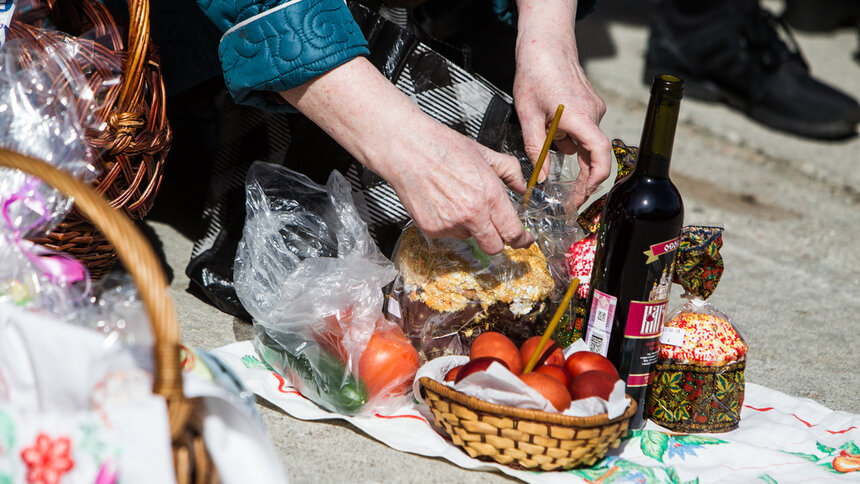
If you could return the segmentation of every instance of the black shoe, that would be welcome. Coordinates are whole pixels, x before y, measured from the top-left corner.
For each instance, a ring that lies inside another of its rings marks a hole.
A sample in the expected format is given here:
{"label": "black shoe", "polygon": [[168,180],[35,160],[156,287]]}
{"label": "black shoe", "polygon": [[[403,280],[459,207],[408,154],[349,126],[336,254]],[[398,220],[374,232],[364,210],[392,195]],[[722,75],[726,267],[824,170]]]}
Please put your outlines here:
{"label": "black shoe", "polygon": [[[695,12],[677,5],[690,0],[665,0],[654,10],[643,81],[649,84],[655,75],[665,73],[674,74],[685,80],[685,91],[690,97],[722,102],[745,113],[755,120],[776,129],[818,139],[839,139],[855,135],[860,116],[860,106],[855,99],[817,80],[810,75],[808,67],[787,27],[754,0],[725,0],[692,2],[697,5],[712,5]],[[780,27],[793,47],[788,46],[779,35]]]}
{"label": "black shoe", "polygon": [[860,25],[860,3],[856,0],[786,0],[782,18],[793,28],[798,30],[816,32],[828,32],[841,27],[852,27]]}

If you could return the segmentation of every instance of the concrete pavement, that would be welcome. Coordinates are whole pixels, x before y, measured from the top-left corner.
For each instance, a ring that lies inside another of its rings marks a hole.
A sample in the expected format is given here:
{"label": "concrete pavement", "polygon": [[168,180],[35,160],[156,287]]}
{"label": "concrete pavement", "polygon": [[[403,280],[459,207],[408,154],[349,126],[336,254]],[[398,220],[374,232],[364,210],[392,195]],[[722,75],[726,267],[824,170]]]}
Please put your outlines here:
{"label": "concrete pavement", "polygon": [[[727,269],[712,301],[735,318],[751,345],[746,380],[794,395],[811,398],[833,409],[860,413],[857,337],[860,333],[860,186],[860,138],[837,142],[813,142],[770,130],[723,106],[684,100],[674,151],[671,173],[685,200],[687,224],[715,224],[725,226],[723,255]],[[474,483],[510,480],[501,474],[467,471],[442,461],[397,452],[339,421],[305,422],[289,417],[262,400],[258,406],[291,482],[451,482]],[[611,138],[621,138],[629,144],[638,144],[648,93],[640,81],[647,33],[645,1],[601,0],[596,14],[577,26],[584,63],[592,82],[609,105],[602,127]],[[191,242],[170,225],[150,221],[173,273],[171,291],[176,300],[184,343],[209,349],[250,338],[251,324],[226,316],[188,293],[184,269],[190,254]],[[796,34],[813,71],[856,97],[860,95],[860,66],[851,57],[858,48],[857,31],[842,30],[826,35]],[[765,3],[779,13],[782,2],[773,1]],[[675,286],[672,307],[677,305],[679,290]]]}

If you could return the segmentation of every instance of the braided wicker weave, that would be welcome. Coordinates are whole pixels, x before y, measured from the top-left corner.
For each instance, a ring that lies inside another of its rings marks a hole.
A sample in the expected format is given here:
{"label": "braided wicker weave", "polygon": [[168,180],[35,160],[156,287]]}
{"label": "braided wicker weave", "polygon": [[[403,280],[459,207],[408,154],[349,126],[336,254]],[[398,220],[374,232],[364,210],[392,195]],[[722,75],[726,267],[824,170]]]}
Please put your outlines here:
{"label": "braided wicker weave", "polygon": [[67,195],[74,197],[78,210],[98,227],[113,244],[120,260],[128,270],[137,288],[151,321],[154,338],[155,373],[153,392],[163,397],[167,404],[170,433],[173,443],[175,469],[178,484],[197,483],[201,484],[217,482],[217,474],[204,446],[199,430],[199,423],[194,419],[195,403],[184,397],[180,361],[179,329],[172,300],[167,291],[167,281],[158,258],[137,227],[121,212],[114,209],[95,191],[67,174],[39,160],[0,148],[0,167],[14,168],[35,176]]}
{"label": "braided wicker weave", "polygon": [[[89,130],[86,135],[89,146],[103,154],[94,161],[99,174],[93,185],[96,192],[108,198],[110,205],[135,219],[140,219],[150,210],[158,190],[171,137],[165,109],[165,91],[156,54],[149,37],[149,2],[145,0],[128,0],[130,23],[126,44],[118,26],[104,5],[96,0],[44,0],[24,9],[26,2],[21,2],[8,34],[9,39],[19,39],[30,47],[31,52],[47,51],[53,43],[65,42],[68,37],[91,31],[93,39],[75,38],[81,50],[66,67],[80,71],[99,98],[96,124],[107,126],[102,130]],[[94,279],[109,271],[116,261],[116,252],[109,240],[77,209],[73,209],[67,218],[37,243],[73,255],[85,264]],[[41,29],[36,26],[46,23],[48,14],[52,25],[63,26],[63,31]],[[121,73],[121,82],[113,84],[109,82],[117,73]],[[56,83],[67,82],[66,78],[58,77]],[[65,86],[55,86],[61,92]]]}
{"label": "braided wicker weave", "polygon": [[450,436],[454,443],[474,458],[494,461],[515,468],[548,471],[570,469],[579,466],[590,466],[605,455],[608,449],[618,447],[621,438],[627,433],[630,420],[636,411],[637,403],[628,396],[629,406],[623,415],[611,420],[604,414],[591,417],[571,417],[556,413],[522,409],[489,403],[456,391],[427,377],[422,377],[419,381],[422,393],[435,418],[435,425],[441,428]]}

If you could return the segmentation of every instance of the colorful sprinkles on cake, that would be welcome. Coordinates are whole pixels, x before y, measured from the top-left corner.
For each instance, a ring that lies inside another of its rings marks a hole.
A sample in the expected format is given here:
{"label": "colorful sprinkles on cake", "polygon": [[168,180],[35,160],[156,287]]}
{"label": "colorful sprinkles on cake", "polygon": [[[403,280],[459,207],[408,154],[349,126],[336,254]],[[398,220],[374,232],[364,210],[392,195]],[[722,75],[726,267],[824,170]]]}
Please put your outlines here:
{"label": "colorful sprinkles on cake", "polygon": [[596,232],[576,242],[569,247],[568,260],[571,276],[579,279],[580,283],[577,291],[577,295],[582,298],[586,298],[588,294],[591,273],[593,266],[596,248]]}
{"label": "colorful sprinkles on cake", "polygon": [[674,327],[682,330],[683,343],[679,346],[668,344],[661,344],[660,359],[670,359],[680,362],[688,362],[709,365],[723,365],[744,359],[747,352],[747,346],[728,320],[713,315],[692,313],[682,313],[665,324],[666,327]]}

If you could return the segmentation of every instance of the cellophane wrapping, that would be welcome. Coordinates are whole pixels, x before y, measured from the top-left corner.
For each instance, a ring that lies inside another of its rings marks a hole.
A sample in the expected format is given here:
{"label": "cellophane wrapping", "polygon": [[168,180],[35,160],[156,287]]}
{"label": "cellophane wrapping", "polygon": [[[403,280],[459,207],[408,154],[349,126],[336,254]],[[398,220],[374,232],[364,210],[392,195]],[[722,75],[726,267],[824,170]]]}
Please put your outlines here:
{"label": "cellophane wrapping", "polygon": [[[81,72],[68,68],[70,60],[76,56],[79,47],[74,41],[53,43],[48,51],[34,51],[30,45],[14,40],[7,43],[0,52],[0,147],[42,160],[83,180],[88,180],[95,175],[92,163],[94,155],[85,140],[86,129],[91,129],[98,100]],[[70,306],[78,303],[86,291],[86,275],[77,273],[73,262],[64,265],[64,256],[30,243],[27,239],[45,233],[65,216],[73,201],[38,179],[16,170],[0,169],[0,250],[4,255],[4,263],[0,268],[0,300],[62,314],[70,313]],[[44,271],[49,266],[59,266],[69,269],[63,274],[52,276]]]}
{"label": "cellophane wrapping", "polygon": [[355,208],[348,183],[339,172],[333,172],[324,188],[303,175],[277,165],[256,162],[246,178],[246,221],[235,261],[234,275],[237,296],[253,318],[255,347],[264,361],[290,380],[304,395],[327,410],[349,415],[395,405],[410,392],[412,379],[418,366],[417,355],[398,327],[382,317],[383,288],[394,279],[396,272],[392,263],[381,254]]}
{"label": "cellophane wrapping", "polygon": [[[424,360],[452,354],[466,354],[475,338],[484,331],[499,331],[519,344],[544,330],[570,281],[566,256],[567,248],[584,234],[576,222],[576,208],[573,202],[575,182],[563,181],[553,175],[548,182],[535,189],[526,208],[521,208],[521,198],[512,194],[512,201],[520,210],[521,221],[535,237],[536,243],[525,249],[514,249],[508,246],[499,254],[489,256],[480,250],[474,240],[430,239],[412,224],[405,228],[395,249],[394,258],[399,274],[391,288],[386,311],[390,318],[398,322]],[[552,338],[562,346],[570,345],[570,311],[567,311]]]}

